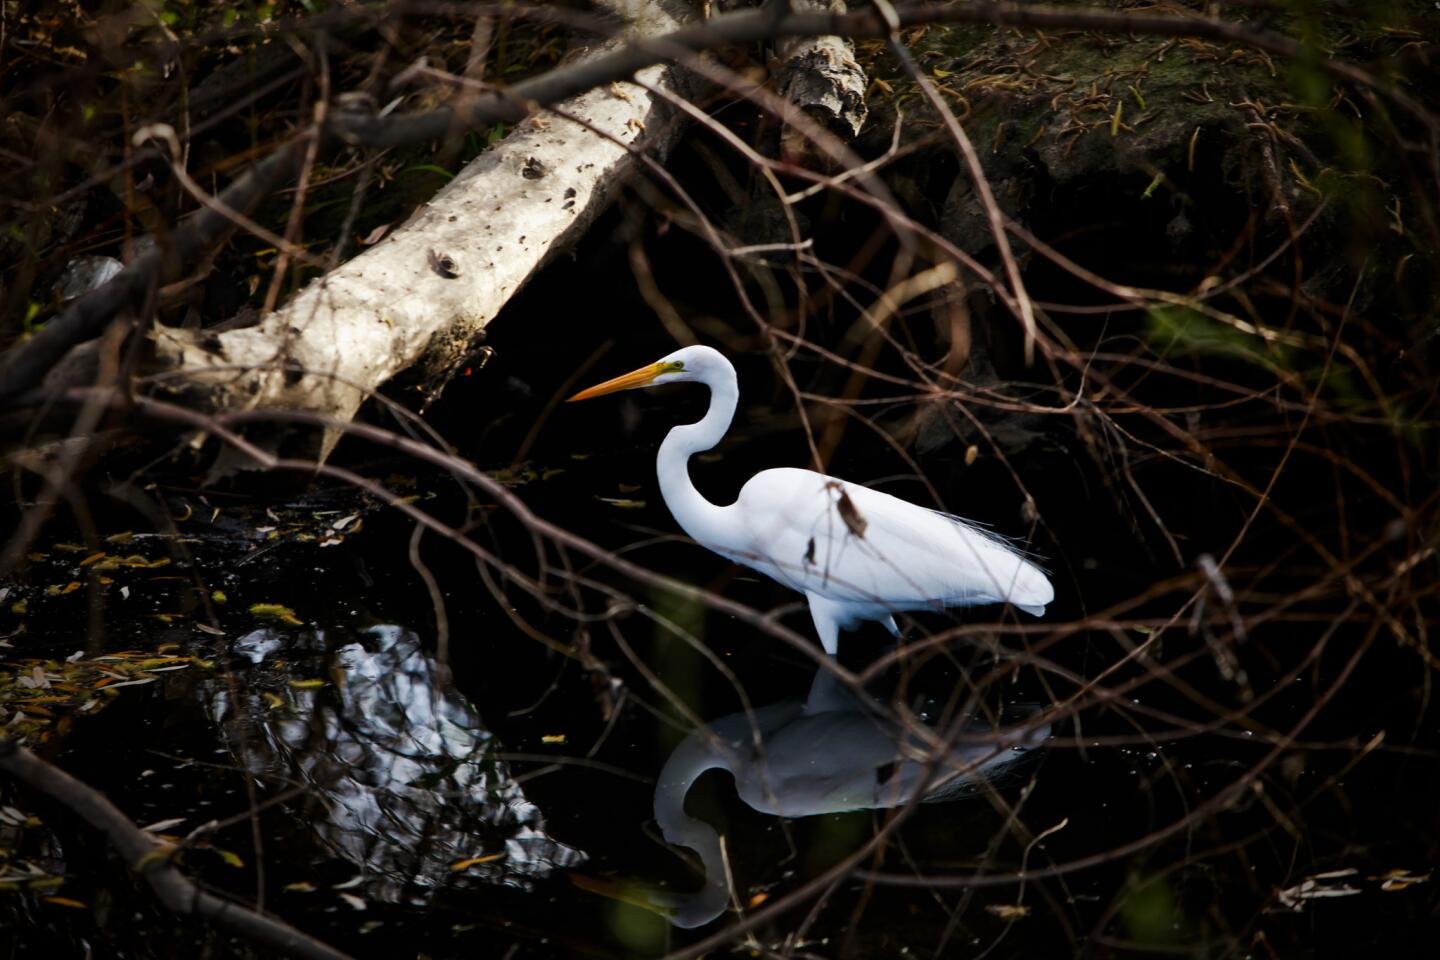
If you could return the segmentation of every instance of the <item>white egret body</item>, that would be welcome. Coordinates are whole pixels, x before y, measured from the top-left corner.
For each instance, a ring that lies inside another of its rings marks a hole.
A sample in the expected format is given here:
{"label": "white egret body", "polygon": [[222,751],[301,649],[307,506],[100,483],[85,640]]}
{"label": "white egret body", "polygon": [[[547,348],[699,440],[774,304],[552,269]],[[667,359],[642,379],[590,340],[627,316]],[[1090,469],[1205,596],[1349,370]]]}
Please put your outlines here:
{"label": "white egret body", "polygon": [[680,349],[651,365],[580,392],[571,401],[633,388],[685,381],[705,383],[711,390],[710,408],[700,422],[674,427],[662,443],[656,464],[663,498],[679,525],[698,543],[806,595],[819,638],[829,655],[837,652],[839,631],[853,629],[863,620],[877,620],[898,635],[894,612],[1006,602],[1039,617],[1053,598],[1053,588],[1043,572],[1002,539],[953,516],[904,501],[894,496],[804,469],[778,468],[761,471],[744,485],[735,504],[723,507],[709,501],[694,487],[687,469],[690,456],[716,447],[731,424],[738,400],[738,381],[733,366],[721,353],[704,345]]}

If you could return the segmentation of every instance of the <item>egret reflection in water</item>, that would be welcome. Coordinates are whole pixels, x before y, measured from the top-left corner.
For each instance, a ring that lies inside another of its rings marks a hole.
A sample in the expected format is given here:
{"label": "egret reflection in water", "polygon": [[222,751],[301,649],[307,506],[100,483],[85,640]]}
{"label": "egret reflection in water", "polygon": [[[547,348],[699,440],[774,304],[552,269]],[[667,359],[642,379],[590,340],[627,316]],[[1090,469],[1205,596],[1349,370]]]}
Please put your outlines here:
{"label": "egret reflection in water", "polygon": [[[270,756],[251,763],[307,784],[316,809],[308,814],[315,837],[336,854],[354,863],[366,878],[365,891],[377,900],[425,899],[429,891],[456,878],[450,866],[461,860],[481,860],[464,870],[465,880],[507,884],[527,889],[556,869],[584,863],[585,855],[547,836],[541,814],[512,779],[507,765],[494,756],[497,746],[478,715],[409,630],[384,624],[366,629],[331,652],[320,630],[311,638],[290,637],[282,646],[268,627],[238,639],[234,651],[259,666],[278,649],[294,651],[311,639],[318,655],[328,659],[338,694],[306,689],[294,690],[294,708],[281,719],[264,704],[253,683],[246,691],[253,703],[227,717],[229,723],[259,718],[257,731]],[[216,713],[224,717],[228,694],[217,694]]]}
{"label": "egret reflection in water", "polygon": [[[949,799],[971,792],[1049,737],[1049,723],[1023,720],[1001,727],[976,716],[940,761],[934,764],[935,749],[914,725],[901,723],[877,706],[834,682],[832,672],[820,670],[806,701],[790,700],[720,718],[691,734],[670,756],[660,774],[654,796],[654,816],[667,843],[692,849],[701,859],[705,878],[703,888],[692,894],[650,894],[652,905],[663,910],[674,925],[692,929],[722,915],[730,897],[719,835],[711,825],[684,812],[687,793],[703,773],[716,768],[731,772],[739,798],[758,812],[789,818],[902,806],[922,790],[925,803]],[[1037,713],[1033,708],[1021,708],[1021,715]]]}

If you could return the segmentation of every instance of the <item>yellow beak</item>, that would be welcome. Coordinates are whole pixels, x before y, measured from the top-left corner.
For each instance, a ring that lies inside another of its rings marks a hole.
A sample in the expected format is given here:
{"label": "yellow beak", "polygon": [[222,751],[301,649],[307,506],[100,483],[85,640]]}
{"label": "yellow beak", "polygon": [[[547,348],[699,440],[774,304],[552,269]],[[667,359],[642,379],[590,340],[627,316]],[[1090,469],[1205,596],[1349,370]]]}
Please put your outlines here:
{"label": "yellow beak", "polygon": [[565,402],[572,402],[589,399],[618,391],[648,386],[661,374],[667,371],[665,366],[657,362],[591,387],[572,396]]}

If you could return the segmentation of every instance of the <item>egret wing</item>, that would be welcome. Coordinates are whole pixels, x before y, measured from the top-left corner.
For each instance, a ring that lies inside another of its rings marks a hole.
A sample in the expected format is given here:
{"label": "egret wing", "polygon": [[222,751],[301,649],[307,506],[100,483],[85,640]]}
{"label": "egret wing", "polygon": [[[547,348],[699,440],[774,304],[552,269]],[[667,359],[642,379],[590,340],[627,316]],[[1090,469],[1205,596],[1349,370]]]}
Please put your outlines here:
{"label": "egret wing", "polygon": [[1043,572],[1006,541],[959,518],[913,504],[890,495],[810,471],[786,468],[763,471],[746,484],[735,507],[745,528],[744,549],[722,551],[800,591],[845,603],[872,604],[896,609],[1008,602],[1038,614],[1053,598],[1053,589]]}

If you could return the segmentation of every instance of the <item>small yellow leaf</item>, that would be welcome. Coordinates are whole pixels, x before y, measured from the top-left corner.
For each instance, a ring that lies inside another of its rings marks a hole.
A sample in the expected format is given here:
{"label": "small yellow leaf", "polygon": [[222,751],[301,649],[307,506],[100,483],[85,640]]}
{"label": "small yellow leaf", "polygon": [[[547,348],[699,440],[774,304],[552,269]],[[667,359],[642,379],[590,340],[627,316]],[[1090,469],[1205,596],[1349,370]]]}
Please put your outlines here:
{"label": "small yellow leaf", "polygon": [[244,862],[238,855],[231,851],[216,847],[213,851],[228,865],[235,868],[244,868]]}
{"label": "small yellow leaf", "polygon": [[180,662],[187,662],[191,658],[182,656],[171,656],[167,657],[157,657],[149,658],[138,661],[135,665],[138,669],[147,670],[152,668]]}
{"label": "small yellow leaf", "polygon": [[11,612],[17,615],[23,615],[27,612],[28,604],[26,600],[19,600],[12,604],[10,608]]}
{"label": "small yellow leaf", "polygon": [[289,685],[295,689],[314,689],[326,686],[327,681],[320,679],[306,679],[304,680],[290,680]]}
{"label": "small yellow leaf", "polygon": [[301,881],[285,885],[282,890],[286,892],[305,893],[313,892],[317,889],[315,885],[306,881]]}
{"label": "small yellow leaf", "polygon": [[932,72],[935,77],[942,79],[948,78],[954,75],[952,71],[948,71],[937,67],[935,67]]}
{"label": "small yellow leaf", "polygon": [[283,605],[271,603],[258,603],[250,605],[249,612],[253,615],[268,619],[272,619],[293,626],[303,626],[303,622],[297,617],[292,609]]}
{"label": "small yellow leaf", "polygon": [[549,735],[542,735],[542,743],[547,744],[562,745],[566,743],[567,738],[567,734],[553,734]]}
{"label": "small yellow leaf", "polygon": [[214,602],[218,604],[224,604],[228,602],[228,596],[221,590],[217,589],[212,591],[211,597]]}
{"label": "small yellow leaf", "polygon": [[60,906],[76,909],[88,909],[88,905],[80,901],[65,897],[57,896],[47,896],[40,899],[45,902]]}

